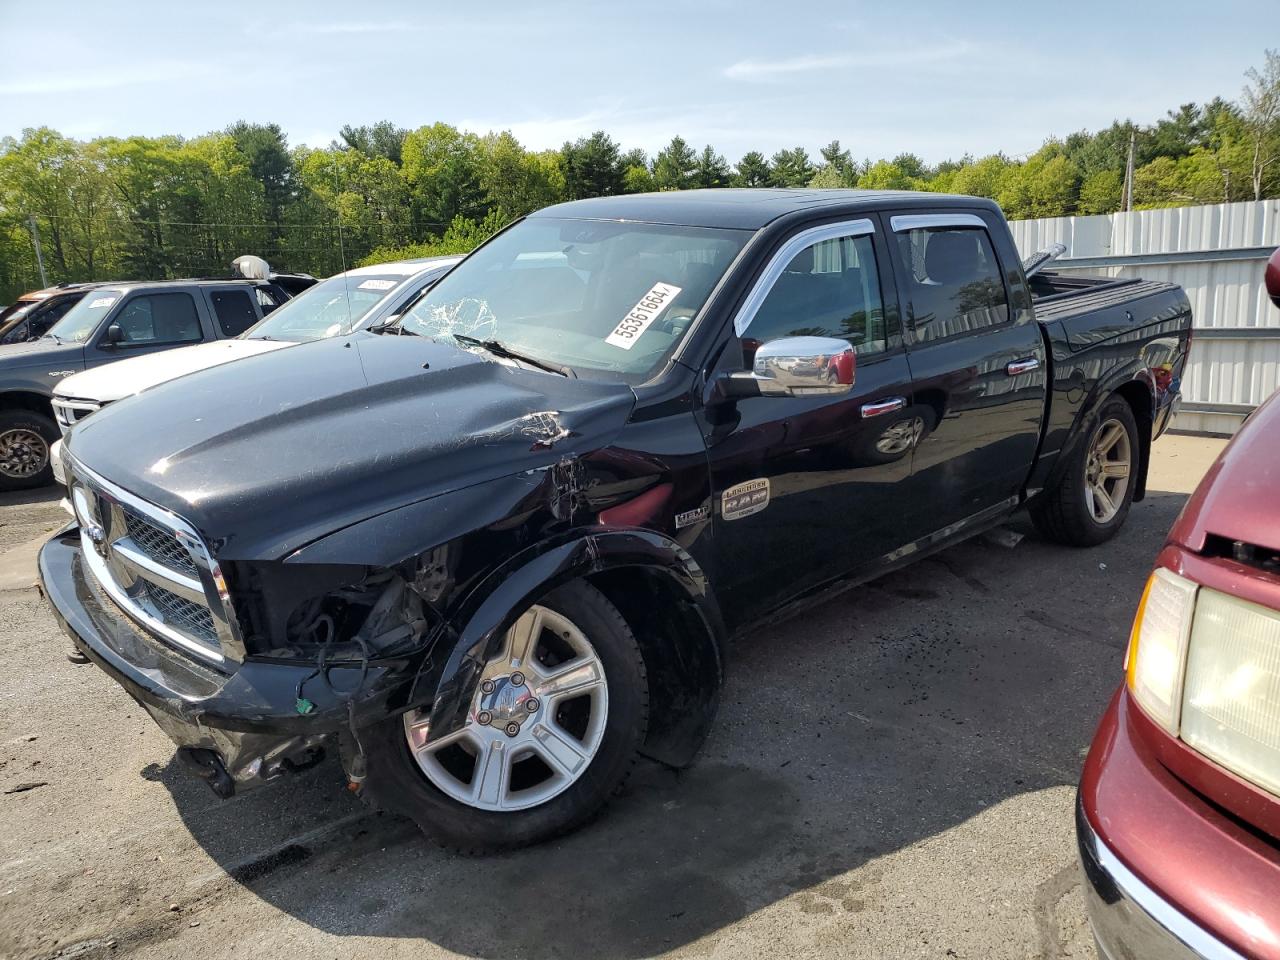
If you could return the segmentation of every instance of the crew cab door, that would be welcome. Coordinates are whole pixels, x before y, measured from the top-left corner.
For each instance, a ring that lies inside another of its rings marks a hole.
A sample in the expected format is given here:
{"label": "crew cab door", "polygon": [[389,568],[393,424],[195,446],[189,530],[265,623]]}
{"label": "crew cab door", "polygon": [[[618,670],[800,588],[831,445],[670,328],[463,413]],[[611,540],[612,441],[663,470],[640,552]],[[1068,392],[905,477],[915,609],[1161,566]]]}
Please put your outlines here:
{"label": "crew cab door", "polygon": [[[91,367],[138,355],[200,342],[208,337],[195,296],[188,290],[143,290],[126,294],[95,332],[85,353],[86,365]],[[111,327],[118,327],[120,340],[112,340]]]}
{"label": "crew cab door", "polygon": [[911,393],[910,375],[902,344],[886,239],[873,220],[861,219],[806,229],[782,241],[740,308],[714,374],[752,369],[755,351],[764,343],[792,336],[829,336],[847,340],[857,352],[852,391],[839,396],[747,397],[716,403],[704,412],[713,497],[716,590],[727,622],[734,625],[886,553],[896,546],[899,489],[909,477],[911,440],[892,430]]}
{"label": "crew cab door", "polygon": [[989,211],[943,211],[888,217],[894,236],[895,271],[905,311],[914,406],[930,413],[913,455],[912,499],[931,504],[932,532],[965,520],[979,521],[984,511],[997,511],[1019,495],[1033,464],[1045,409],[1048,359],[1006,226]]}

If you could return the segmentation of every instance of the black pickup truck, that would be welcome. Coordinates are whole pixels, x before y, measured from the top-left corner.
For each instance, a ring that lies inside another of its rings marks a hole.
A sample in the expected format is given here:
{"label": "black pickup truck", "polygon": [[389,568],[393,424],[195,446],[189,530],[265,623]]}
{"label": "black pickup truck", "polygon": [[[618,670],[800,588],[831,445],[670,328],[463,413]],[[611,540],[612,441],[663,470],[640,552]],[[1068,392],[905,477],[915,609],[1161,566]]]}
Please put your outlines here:
{"label": "black pickup truck", "polygon": [[[59,435],[50,398],[59,380],[96,366],[139,355],[238,335],[292,296],[280,282],[229,279],[97,283],[56,290],[54,311],[66,307],[53,325],[32,341],[0,344],[0,492],[45,485],[54,479],[48,451]],[[285,275],[285,283],[314,283],[313,278]]]}
{"label": "black pickup truck", "polygon": [[355,788],[456,847],[487,850],[533,842],[581,825],[621,786],[638,754],[677,766],[691,763],[716,714],[728,636],[828,592],[870,579],[994,525],[1025,503],[1045,535],[1071,545],[1097,544],[1114,534],[1144,490],[1151,441],[1169,424],[1190,342],[1189,301],[1173,284],[1025,275],[998,207],[986,200],[928,194],[727,189],[585,200],[544,209],[491,238],[392,324],[199,372],[111,406],[72,429],[63,456],[78,523],[55,535],[39,556],[43,590],[77,647],[140,701],[179,746],[179,756],[222,796],[307,765],[335,742]]}

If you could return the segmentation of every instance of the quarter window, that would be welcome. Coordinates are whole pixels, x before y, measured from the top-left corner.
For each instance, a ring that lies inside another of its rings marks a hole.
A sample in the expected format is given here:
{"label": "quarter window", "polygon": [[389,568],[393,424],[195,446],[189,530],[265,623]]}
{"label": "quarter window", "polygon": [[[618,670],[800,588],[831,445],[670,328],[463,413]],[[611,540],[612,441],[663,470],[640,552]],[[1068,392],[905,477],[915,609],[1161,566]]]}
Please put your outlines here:
{"label": "quarter window", "polygon": [[210,298],[220,331],[224,337],[234,337],[242,333],[257,322],[258,318],[247,292],[243,290],[216,290],[210,292]]}
{"label": "quarter window", "polygon": [[870,236],[849,236],[820,241],[804,249],[790,261],[751,320],[743,338],[745,359],[750,365],[756,348],[769,341],[789,336],[824,336],[848,340],[860,356],[885,351],[886,336],[883,304],[872,241]]}
{"label": "quarter window", "polygon": [[255,293],[258,304],[264,316],[279,306],[282,302],[271,289],[264,287],[255,287]]}
{"label": "quarter window", "polygon": [[156,345],[199,341],[203,338],[193,297],[186,293],[158,293],[136,296],[126,304],[115,321],[120,327],[124,335],[123,342],[127,344]]}
{"label": "quarter window", "polygon": [[992,244],[984,228],[950,228],[912,229],[898,234],[899,251],[908,273],[915,337],[922,341],[937,340],[1004,323],[1010,316],[1006,292]]}

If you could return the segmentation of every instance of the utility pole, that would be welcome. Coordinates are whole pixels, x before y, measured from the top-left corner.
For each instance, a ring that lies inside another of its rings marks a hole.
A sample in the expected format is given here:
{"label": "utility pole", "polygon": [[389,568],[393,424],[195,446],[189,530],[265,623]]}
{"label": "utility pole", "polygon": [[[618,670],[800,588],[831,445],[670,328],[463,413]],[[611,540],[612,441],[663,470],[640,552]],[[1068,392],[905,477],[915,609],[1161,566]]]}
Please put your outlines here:
{"label": "utility pole", "polygon": [[34,214],[29,214],[28,220],[38,264],[42,287],[48,287],[48,282],[44,264],[37,222]]}
{"label": "utility pole", "polygon": [[1131,130],[1126,167],[1124,198],[1124,212],[1131,212],[1133,207],[1134,173],[1134,160],[1136,137],[1136,130]]}

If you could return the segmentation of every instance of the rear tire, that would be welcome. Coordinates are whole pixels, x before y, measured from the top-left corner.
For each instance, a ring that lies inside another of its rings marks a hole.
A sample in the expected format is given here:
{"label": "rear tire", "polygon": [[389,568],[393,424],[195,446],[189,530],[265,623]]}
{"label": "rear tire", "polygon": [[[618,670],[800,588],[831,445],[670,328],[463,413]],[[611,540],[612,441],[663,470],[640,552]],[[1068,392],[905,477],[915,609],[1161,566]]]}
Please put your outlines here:
{"label": "rear tire", "polygon": [[[548,593],[522,615],[508,633],[503,651],[486,666],[487,693],[478,689],[462,732],[425,743],[426,710],[392,718],[361,734],[368,769],[361,794],[373,804],[413,819],[428,836],[459,852],[473,855],[531,845],[571,831],[591,820],[623,786],[636,761],[647,727],[648,684],[640,648],[625,620],[600,591],[583,581],[573,581]],[[485,758],[501,758],[496,791],[486,788]],[[521,628],[534,616],[542,617],[537,627]],[[579,674],[573,690],[568,691],[570,674]],[[518,656],[524,642],[529,654]],[[519,732],[507,733],[513,721]],[[536,633],[531,642],[520,638]]]}
{"label": "rear tire", "polygon": [[1121,397],[1113,396],[1104,403],[1090,429],[1086,442],[1076,451],[1055,486],[1044,490],[1029,506],[1030,515],[1038,530],[1049,539],[1071,546],[1095,546],[1111,538],[1125,522],[1133,498],[1142,451],[1135,419],[1129,404]]}
{"label": "rear tire", "polygon": [[0,493],[43,486],[53,482],[53,472],[48,449],[60,436],[57,426],[50,418],[31,410],[12,410],[0,411]]}

